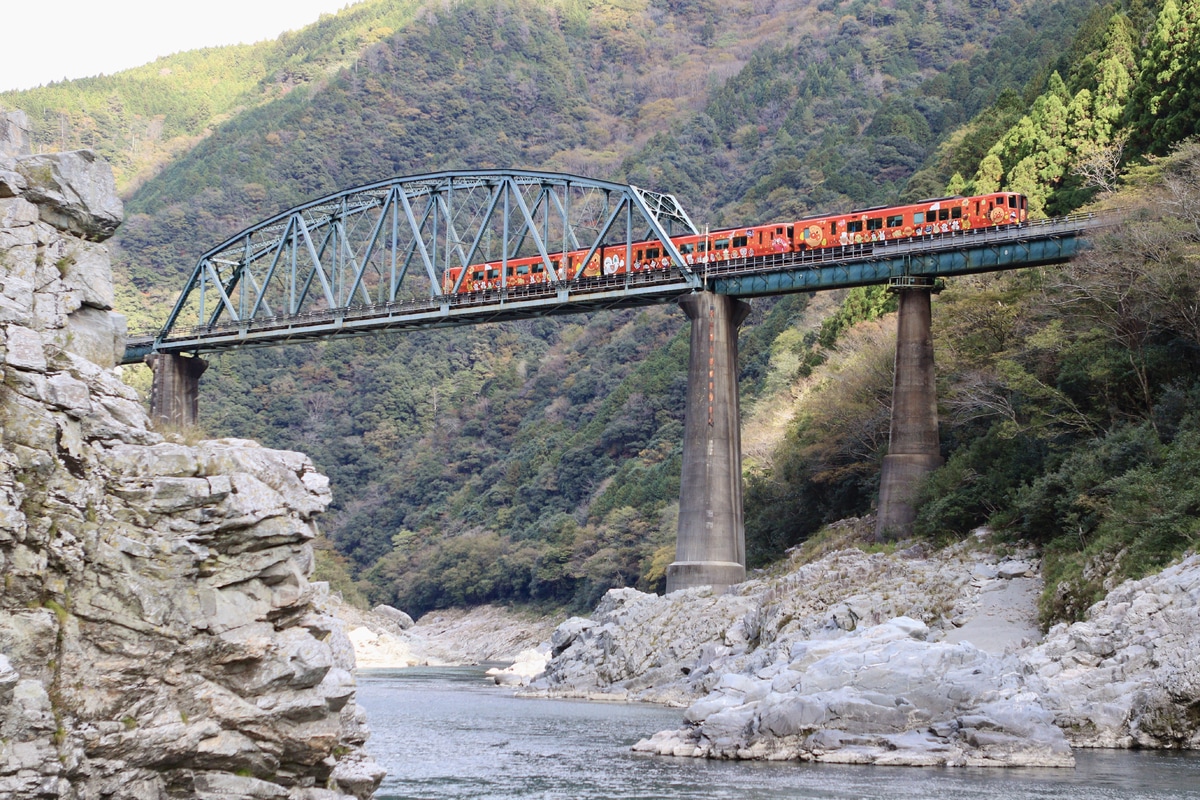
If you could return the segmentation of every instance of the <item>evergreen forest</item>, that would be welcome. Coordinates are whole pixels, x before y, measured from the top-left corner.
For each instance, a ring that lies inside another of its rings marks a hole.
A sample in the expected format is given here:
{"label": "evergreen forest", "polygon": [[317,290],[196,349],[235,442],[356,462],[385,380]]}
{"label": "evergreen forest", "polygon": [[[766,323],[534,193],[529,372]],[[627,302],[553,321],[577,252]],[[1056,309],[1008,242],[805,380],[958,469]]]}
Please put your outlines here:
{"label": "evergreen forest", "polygon": [[[943,545],[984,525],[1042,550],[1047,577],[1043,622],[1076,618],[1114,582],[1158,568],[1195,546],[1200,524],[1200,400],[1200,198],[1200,0],[451,0],[365,0],[270,42],[181,53],[126,72],[0,94],[0,107],[26,111],[37,150],[93,148],[114,165],[127,216],[113,243],[120,308],[136,331],[156,327],[201,253],[246,226],[305,200],[394,175],[469,168],[540,168],[626,182],[676,195],[697,224],[718,227],[1002,188],[1025,192],[1037,217],[1120,207],[1123,221],[1071,265],[949,280],[933,304],[944,466],[924,485],[915,535]],[[205,435],[244,437],[307,453],[332,480],[334,499],[318,543],[318,574],[354,604],[389,603],[411,612],[493,602],[587,609],[613,586],[660,591],[674,554],[688,335],[682,311],[669,307],[333,341],[215,356],[203,380],[201,417]],[[739,340],[749,566],[765,570],[831,522],[871,514],[887,439],[896,315],[884,288],[757,299]],[[149,373],[134,367],[126,379],[145,389]]]}

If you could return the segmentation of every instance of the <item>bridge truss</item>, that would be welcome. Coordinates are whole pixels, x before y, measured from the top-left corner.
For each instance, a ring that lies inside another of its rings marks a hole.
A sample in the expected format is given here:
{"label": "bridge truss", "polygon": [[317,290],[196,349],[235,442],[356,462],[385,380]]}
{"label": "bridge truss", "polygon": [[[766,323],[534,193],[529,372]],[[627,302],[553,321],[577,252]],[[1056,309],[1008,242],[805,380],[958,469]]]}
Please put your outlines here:
{"label": "bridge truss", "polygon": [[[698,231],[674,197],[624,185],[559,174],[525,171],[443,172],[395,179],[340,192],[282,213],[248,229],[202,255],[165,325],[153,339],[129,340],[123,363],[139,363],[148,353],[204,353],[384,331],[444,327],[673,302],[682,295],[701,288],[743,298],[1063,263],[1075,255],[1088,231],[1115,220],[1092,214],[895,241],[688,265],[669,238]],[[658,240],[674,263],[669,269],[584,278],[582,268],[601,247],[621,253],[630,264],[633,241]],[[529,256],[540,260],[548,280],[525,286],[508,285],[508,261]],[[496,268],[497,284],[478,291],[461,291],[470,265],[482,263]],[[553,255],[566,251],[586,251],[574,273],[559,272]]]}
{"label": "bridge truss", "polygon": [[[178,330],[200,327],[261,327],[277,320],[326,315],[336,310],[353,315],[357,309],[457,297],[471,264],[487,263],[497,276],[493,290],[508,290],[510,260],[531,257],[540,258],[551,286],[575,282],[600,248],[613,248],[632,264],[632,242],[658,240],[675,265],[676,277],[693,287],[700,283],[669,238],[698,231],[674,197],[626,185],[554,173],[506,170],[502,171],[454,171],[396,178],[339,192],[284,212],[245,230],[202,255],[156,340],[170,340]],[[567,251],[586,251],[574,272],[562,270],[552,256]]]}

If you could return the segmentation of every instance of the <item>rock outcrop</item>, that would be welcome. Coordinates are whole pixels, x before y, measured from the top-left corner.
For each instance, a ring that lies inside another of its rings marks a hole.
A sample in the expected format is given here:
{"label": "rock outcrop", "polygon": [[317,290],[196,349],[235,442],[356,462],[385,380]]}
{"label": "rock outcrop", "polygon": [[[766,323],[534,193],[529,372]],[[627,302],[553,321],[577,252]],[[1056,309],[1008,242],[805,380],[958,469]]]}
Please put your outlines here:
{"label": "rock outcrop", "polygon": [[30,154],[31,150],[30,131],[31,125],[27,114],[20,110],[5,110],[0,107],[0,156],[17,156]]}
{"label": "rock outcrop", "polygon": [[347,626],[359,669],[391,669],[418,666],[472,665],[490,662],[518,662],[511,674],[521,673],[521,680],[507,682],[514,685],[527,683],[529,678],[543,670],[545,659],[542,655],[535,670],[532,653],[553,633],[556,620],[489,605],[466,609],[448,609],[429,612],[414,624],[407,613],[382,605],[367,613],[343,603],[336,606],[336,613]]}
{"label": "rock outcrop", "polygon": [[709,695],[690,706],[684,714],[685,726],[639,742],[633,750],[679,756],[922,766],[1074,766],[1066,739],[1023,679],[1020,663],[1012,656],[996,657],[968,645],[925,641],[930,631],[922,622],[903,617],[834,639],[794,642],[787,657],[752,674],[726,673]]}
{"label": "rock outcrop", "polygon": [[1073,763],[1070,746],[1195,748],[1200,741],[1200,557],[1193,556],[1155,576],[1118,587],[1079,624],[1055,626],[1041,643],[1033,626],[1034,602],[1041,585],[1036,558],[990,556],[980,541],[926,554],[918,547],[890,556],[843,549],[778,575],[753,580],[715,596],[702,588],[660,597],[627,589],[609,591],[590,619],[572,617],[554,632],[546,671],[533,679],[525,695],[662,702],[687,707],[682,726],[638,743],[637,751],[680,756],[926,765],[1065,766]]}
{"label": "rock outcrop", "polygon": [[[708,693],[727,672],[752,674],[786,658],[793,642],[837,637],[902,616],[952,630],[965,611],[975,609],[993,580],[975,575],[999,559],[962,547],[927,555],[918,548],[903,555],[868,554],[855,549],[841,550],[777,576],[748,581],[716,596],[703,587],[661,597],[627,589],[609,591],[589,619],[574,618],[560,625],[551,639],[553,657],[542,677],[532,681],[530,693],[552,696],[634,700],[686,706]],[[981,641],[974,644],[985,650],[989,647]]]}
{"label": "rock outcrop", "polygon": [[[1032,621],[1041,582],[1037,560],[1027,553],[1001,559],[986,552],[986,542],[979,539],[927,555],[919,546],[889,556],[846,549],[770,577],[761,577],[715,595],[701,588],[661,597],[626,588],[609,591],[590,619],[571,618],[557,628],[550,640],[551,660],[522,693],[538,696],[638,700],[687,706],[682,726],[637,743],[636,751],[702,758],[795,759],[842,763],[937,765],[1071,765],[1070,747],[1200,747],[1200,575],[1200,557],[1192,556],[1154,576],[1121,585],[1089,610],[1085,621],[1053,627],[1042,641]],[[505,681],[515,686],[529,678],[512,674]]]}
{"label": "rock outcrop", "polygon": [[1090,608],[1084,621],[1052,627],[1043,643],[1022,656],[1028,670],[1045,681],[1045,702],[1073,744],[1080,747],[1200,748],[1200,556],[1193,556],[1152,576],[1120,585],[1103,600]]}
{"label": "rock outcrop", "polygon": [[152,430],[136,395],[112,370],[123,348],[124,321],[112,312],[112,274],[103,241],[121,221],[109,168],[87,153],[0,160],[0,580],[0,797],[121,798],[369,798],[383,775],[362,749],[369,732],[355,698],[353,649],[336,619],[323,612],[324,584],[309,584],[316,516],[329,502],[328,482],[302,454],[268,450],[248,441],[222,440],[191,445],[167,440]]}

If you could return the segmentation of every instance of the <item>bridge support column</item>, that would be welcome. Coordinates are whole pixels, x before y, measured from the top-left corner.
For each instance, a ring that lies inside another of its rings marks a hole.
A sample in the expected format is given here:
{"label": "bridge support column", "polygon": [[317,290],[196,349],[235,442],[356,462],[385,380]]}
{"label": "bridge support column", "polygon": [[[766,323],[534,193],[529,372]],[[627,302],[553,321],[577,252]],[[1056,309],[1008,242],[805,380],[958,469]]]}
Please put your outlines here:
{"label": "bridge support column", "polygon": [[943,463],[939,447],[936,384],[931,326],[931,281],[921,280],[892,286],[899,295],[899,313],[889,451],[882,465],[876,532],[876,540],[901,538],[909,533],[916,515],[912,496],[920,481]]}
{"label": "bridge support column", "polygon": [[153,371],[153,379],[150,402],[152,423],[157,426],[190,427],[198,422],[199,378],[207,368],[207,363],[202,358],[170,354],[151,354],[144,359]]}
{"label": "bridge support column", "polygon": [[719,590],[745,579],[745,540],[743,523],[737,353],[737,330],[750,311],[750,305],[733,298],[708,292],[690,293],[679,303],[692,322],[676,556],[667,571],[667,593],[705,584]]}

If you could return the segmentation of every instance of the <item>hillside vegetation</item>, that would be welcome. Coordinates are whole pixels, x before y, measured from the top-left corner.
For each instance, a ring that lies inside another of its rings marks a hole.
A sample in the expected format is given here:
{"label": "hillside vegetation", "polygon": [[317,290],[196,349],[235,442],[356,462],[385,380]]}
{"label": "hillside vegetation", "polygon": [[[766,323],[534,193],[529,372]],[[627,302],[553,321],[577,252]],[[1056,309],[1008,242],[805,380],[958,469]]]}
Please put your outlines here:
{"label": "hillside vegetation", "polygon": [[[947,465],[929,482],[920,533],[947,540],[986,522],[1044,546],[1056,580],[1046,600],[1046,619],[1075,615],[1104,583],[1151,568],[1191,545],[1197,517],[1182,460],[1193,454],[1196,336],[1187,326],[1194,224],[1187,187],[1196,178],[1191,151],[1163,159],[1195,125],[1196,34],[1195,7],[1003,0],[746,0],[462,0],[452,3],[369,0],[273,42],[180,54],[118,75],[0,95],[0,103],[30,112],[41,147],[92,145],[114,161],[127,194],[128,218],[117,239],[123,309],[141,326],[158,321],[200,252],[256,220],[304,200],[390,175],[458,168],[527,167],[582,173],[675,193],[700,225],[735,224],[1004,186],[1025,192],[1043,213],[1063,213],[1099,199],[1140,209],[1104,253],[1066,269],[954,281],[940,297],[935,312]],[[326,343],[218,357],[204,379],[202,417],[211,434],[247,436],[309,453],[335,486],[319,569],[348,596],[421,610],[495,600],[588,605],[612,585],[659,589],[673,553],[687,344],[683,314],[668,308]],[[891,378],[891,300],[883,289],[859,289],[831,304],[800,295],[759,301],[741,336],[743,413],[746,428],[761,433],[747,468],[747,535],[752,566],[765,566],[830,521],[870,512],[886,447]],[[1162,274],[1147,268],[1147,230],[1171,232],[1155,241]]]}

